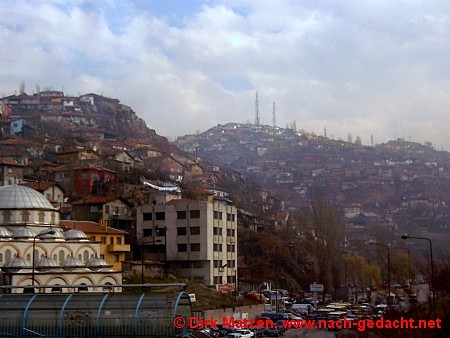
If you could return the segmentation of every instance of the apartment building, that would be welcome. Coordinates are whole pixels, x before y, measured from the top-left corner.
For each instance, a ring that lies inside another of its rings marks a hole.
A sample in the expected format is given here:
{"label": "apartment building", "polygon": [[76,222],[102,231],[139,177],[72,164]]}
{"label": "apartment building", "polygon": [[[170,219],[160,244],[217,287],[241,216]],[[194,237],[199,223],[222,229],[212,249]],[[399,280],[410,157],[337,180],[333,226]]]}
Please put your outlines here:
{"label": "apartment building", "polygon": [[238,275],[237,268],[237,210],[230,200],[222,197],[211,197],[207,201],[202,201],[183,199],[172,200],[162,204],[153,203],[145,205],[139,207],[137,213],[137,234],[138,242],[143,243],[142,251],[145,259],[159,259],[165,261],[171,271],[177,274],[220,289],[233,289]]}

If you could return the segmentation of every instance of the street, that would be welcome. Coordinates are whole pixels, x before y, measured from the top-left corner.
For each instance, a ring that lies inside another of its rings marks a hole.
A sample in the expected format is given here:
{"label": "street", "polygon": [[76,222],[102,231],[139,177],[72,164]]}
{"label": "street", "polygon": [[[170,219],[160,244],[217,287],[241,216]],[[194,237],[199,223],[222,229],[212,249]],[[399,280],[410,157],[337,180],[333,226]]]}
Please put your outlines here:
{"label": "street", "polygon": [[336,337],[335,333],[332,331],[330,331],[322,329],[289,329],[286,333],[284,337],[295,338],[332,338]]}

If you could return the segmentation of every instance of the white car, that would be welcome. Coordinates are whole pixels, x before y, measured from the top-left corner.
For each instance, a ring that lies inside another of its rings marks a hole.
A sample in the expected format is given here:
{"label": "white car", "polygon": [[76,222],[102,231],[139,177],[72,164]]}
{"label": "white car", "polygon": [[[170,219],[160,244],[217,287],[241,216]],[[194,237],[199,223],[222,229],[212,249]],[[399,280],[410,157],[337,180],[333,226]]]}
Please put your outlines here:
{"label": "white car", "polygon": [[254,336],[253,332],[249,331],[251,330],[245,329],[237,329],[239,330],[235,330],[235,334],[236,333],[240,334],[242,338],[253,338]]}

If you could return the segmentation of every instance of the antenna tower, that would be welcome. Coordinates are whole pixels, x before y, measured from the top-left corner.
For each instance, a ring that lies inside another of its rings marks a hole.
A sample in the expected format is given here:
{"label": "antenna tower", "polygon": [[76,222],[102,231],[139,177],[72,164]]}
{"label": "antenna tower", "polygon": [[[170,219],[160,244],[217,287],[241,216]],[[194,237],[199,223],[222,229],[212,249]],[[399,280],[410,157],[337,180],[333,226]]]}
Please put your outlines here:
{"label": "antenna tower", "polygon": [[260,114],[259,107],[258,92],[256,91],[255,108],[255,125],[258,126],[260,125]]}
{"label": "antenna tower", "polygon": [[276,109],[275,102],[273,102],[273,127],[276,127]]}

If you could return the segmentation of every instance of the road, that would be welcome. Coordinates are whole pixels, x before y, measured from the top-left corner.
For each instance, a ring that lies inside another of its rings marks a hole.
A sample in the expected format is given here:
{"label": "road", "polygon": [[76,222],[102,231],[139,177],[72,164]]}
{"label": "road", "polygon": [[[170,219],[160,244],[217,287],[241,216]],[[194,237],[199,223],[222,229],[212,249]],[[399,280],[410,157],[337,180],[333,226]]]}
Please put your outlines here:
{"label": "road", "polygon": [[289,329],[286,333],[284,337],[291,338],[334,338],[336,337],[335,332],[322,329]]}

